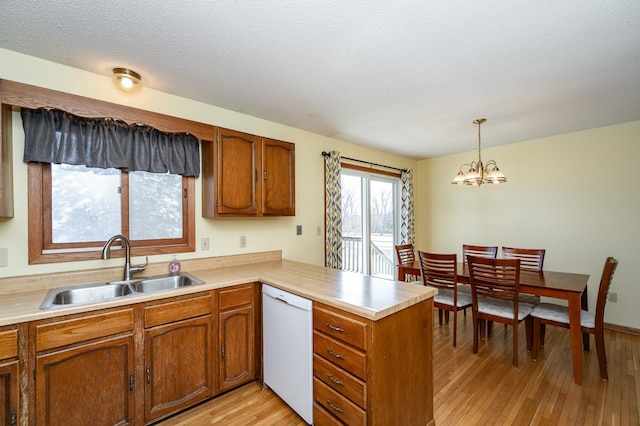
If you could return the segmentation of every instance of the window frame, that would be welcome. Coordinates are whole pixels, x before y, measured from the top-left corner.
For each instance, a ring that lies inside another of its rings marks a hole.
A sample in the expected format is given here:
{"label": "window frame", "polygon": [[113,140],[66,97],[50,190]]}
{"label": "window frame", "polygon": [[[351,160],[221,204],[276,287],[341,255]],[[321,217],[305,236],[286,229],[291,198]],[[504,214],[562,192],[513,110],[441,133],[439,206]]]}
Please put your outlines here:
{"label": "window frame", "polygon": [[[28,208],[28,227],[29,231],[28,252],[29,264],[36,264],[66,262],[101,259],[101,250],[103,243],[64,243],[52,244],[51,239],[51,180],[50,163],[28,163],[28,185],[29,189]],[[195,251],[195,177],[182,177],[183,187],[183,237],[179,239],[145,240],[137,240],[131,241],[131,254],[135,256],[146,255],[181,253]],[[129,208],[128,199],[128,176],[125,172],[121,172],[123,177],[122,182],[122,209],[123,235],[128,236],[129,232],[128,225]],[[113,251],[113,257],[120,257],[125,254],[120,251]]]}

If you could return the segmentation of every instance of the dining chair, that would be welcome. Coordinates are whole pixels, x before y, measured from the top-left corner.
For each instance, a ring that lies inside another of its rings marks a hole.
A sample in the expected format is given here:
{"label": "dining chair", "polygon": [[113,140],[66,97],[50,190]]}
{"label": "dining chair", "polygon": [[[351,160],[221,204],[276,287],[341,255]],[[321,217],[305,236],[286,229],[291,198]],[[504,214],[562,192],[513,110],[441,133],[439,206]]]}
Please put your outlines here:
{"label": "dining chair", "polygon": [[[580,323],[582,332],[594,335],[601,378],[608,381],[607,364],[604,340],[604,313],[607,297],[614,273],[619,261],[612,257],[608,257],[605,262],[599,286],[595,313],[583,310],[581,310],[580,317]],[[531,314],[533,321],[533,359],[537,360],[538,348],[544,344],[543,338],[545,325],[552,325],[565,328],[569,328],[569,313],[567,307],[551,303],[541,303],[534,308]]]}
{"label": "dining chair", "polygon": [[[449,312],[453,312],[453,347],[456,347],[457,341],[457,312],[473,305],[470,293],[458,292],[457,279],[457,254],[437,254],[418,251],[419,260],[423,285],[433,287],[438,289],[438,293],[434,298],[434,307],[438,308],[439,320],[439,324],[442,328],[443,318],[443,311]],[[446,319],[448,323],[448,315]]]}
{"label": "dining chair", "polygon": [[[545,253],[545,249],[530,249],[506,247],[502,246],[502,257],[505,259],[513,259],[515,258],[520,259],[521,270],[535,271],[539,272],[542,271],[543,267]],[[539,304],[541,300],[539,296],[527,294],[520,294],[520,301],[534,305]]]}
{"label": "dining chair", "polygon": [[518,326],[520,322],[525,321],[525,328],[528,347],[529,345],[531,333],[531,319],[529,315],[534,308],[529,304],[519,303],[520,259],[501,259],[485,258],[474,256],[468,256],[468,261],[472,294],[472,313],[474,328],[473,354],[478,354],[478,341],[482,321],[490,321],[504,323],[513,327],[513,366],[518,367]]}
{"label": "dining chair", "polygon": [[[410,244],[395,245],[395,252],[396,250],[397,260],[399,265],[404,264],[412,264],[415,260],[415,250],[413,244],[409,243]],[[407,278],[401,277],[403,282]],[[415,282],[415,279],[411,280]],[[417,278],[416,276],[412,278]]]}
{"label": "dining chair", "polygon": [[[487,258],[497,258],[498,246],[483,246],[463,244],[462,249],[463,263],[467,265],[467,256],[470,255]],[[470,293],[471,289],[470,285],[464,284],[459,284],[461,292],[466,292]],[[466,317],[466,308],[463,313]]]}

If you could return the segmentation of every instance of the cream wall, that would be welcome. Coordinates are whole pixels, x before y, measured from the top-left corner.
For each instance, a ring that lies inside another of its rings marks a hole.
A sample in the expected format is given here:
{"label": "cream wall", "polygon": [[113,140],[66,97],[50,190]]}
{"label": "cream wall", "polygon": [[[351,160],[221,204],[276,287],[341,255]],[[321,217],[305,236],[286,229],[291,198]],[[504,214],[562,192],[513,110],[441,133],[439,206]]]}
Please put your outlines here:
{"label": "cream wall", "polygon": [[[98,75],[9,51],[0,49],[0,78],[16,81],[157,112],[296,143],[296,216],[292,218],[209,219],[201,218],[201,179],[197,179],[196,221],[197,251],[193,253],[181,253],[178,259],[183,259],[275,250],[282,250],[283,258],[322,265],[324,253],[323,237],[324,233],[324,163],[321,154],[322,150],[337,150],[346,156],[401,168],[415,168],[415,161],[364,148],[360,146],[325,137],[187,99],[147,89],[135,95],[129,95],[119,91],[111,84],[110,69],[118,64],[105,63],[105,75]],[[13,165],[15,218],[0,219],[0,248],[8,248],[8,267],[0,267],[0,277],[6,277],[122,265],[122,259],[102,260],[44,265],[28,265],[27,260],[27,167],[22,161],[24,138],[19,113],[13,112]],[[210,238],[210,251],[199,251],[201,237]],[[150,256],[149,262],[170,261],[171,255]],[[239,248],[239,235],[246,236],[247,248]],[[303,234],[296,237],[296,225],[303,225]],[[141,263],[145,259],[133,258],[134,263]],[[317,227],[321,227],[321,236],[317,236]]]}
{"label": "cream wall", "polygon": [[421,189],[416,195],[417,247],[422,250],[461,253],[462,243],[537,248],[546,248],[544,269],[590,274],[589,287],[590,311],[594,308],[599,280],[606,256],[615,256],[620,262],[610,291],[617,293],[617,303],[609,303],[605,312],[606,322],[640,329],[640,316],[637,312],[640,299],[640,266],[638,245],[640,240],[640,186],[635,178],[640,150],[640,121],[638,121],[486,149],[482,151],[484,161],[494,158],[509,180],[506,185],[474,187],[450,185],[460,165],[477,157],[477,151],[419,161],[415,179]]}

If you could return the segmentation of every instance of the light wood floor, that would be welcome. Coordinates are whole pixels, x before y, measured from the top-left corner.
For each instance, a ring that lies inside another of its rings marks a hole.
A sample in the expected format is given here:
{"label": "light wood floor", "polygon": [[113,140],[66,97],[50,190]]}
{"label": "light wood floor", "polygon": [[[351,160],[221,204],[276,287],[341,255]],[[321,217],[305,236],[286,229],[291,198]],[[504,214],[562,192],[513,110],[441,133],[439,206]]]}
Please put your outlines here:
{"label": "light wood floor", "polygon": [[[600,380],[594,343],[590,352],[584,352],[584,386],[573,384],[570,343],[568,330],[547,326],[546,343],[540,352],[540,359],[534,362],[525,348],[524,325],[520,326],[519,368],[513,368],[511,362],[511,330],[499,324],[495,325],[493,335],[487,340],[481,342],[478,356],[471,354],[472,332],[471,317],[459,316],[458,348],[452,348],[452,324],[439,328],[435,319],[434,340],[434,408],[436,425],[640,425],[640,336],[606,330],[605,340],[607,348],[609,381]],[[161,426],[234,425],[306,425],[304,421],[294,413],[276,396],[256,383],[251,383],[162,422]]]}

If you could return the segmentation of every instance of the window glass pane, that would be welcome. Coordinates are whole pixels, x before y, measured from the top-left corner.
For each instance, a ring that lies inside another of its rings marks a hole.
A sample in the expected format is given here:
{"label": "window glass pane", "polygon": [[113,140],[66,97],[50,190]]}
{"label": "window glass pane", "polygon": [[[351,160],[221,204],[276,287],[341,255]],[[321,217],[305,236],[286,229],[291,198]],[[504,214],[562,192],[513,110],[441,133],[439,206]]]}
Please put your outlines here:
{"label": "window glass pane", "polygon": [[390,181],[381,181],[370,179],[370,216],[371,262],[371,275],[384,277],[389,279],[393,278],[394,251],[394,183]]}
{"label": "window glass pane", "polygon": [[51,172],[52,192],[51,196],[52,210],[52,242],[57,243],[105,241],[113,235],[121,233],[120,171],[113,169],[88,168],[84,166],[61,165],[51,164]]}
{"label": "window glass pane", "polygon": [[363,273],[363,231],[364,219],[362,215],[362,178],[358,176],[349,175],[343,172],[341,177],[342,205],[342,226],[343,248],[343,270]]}
{"label": "window glass pane", "polygon": [[182,214],[183,210],[182,195],[182,176],[178,175],[143,172],[129,172],[129,202],[130,236],[132,240],[174,239],[183,237],[183,221]]}

